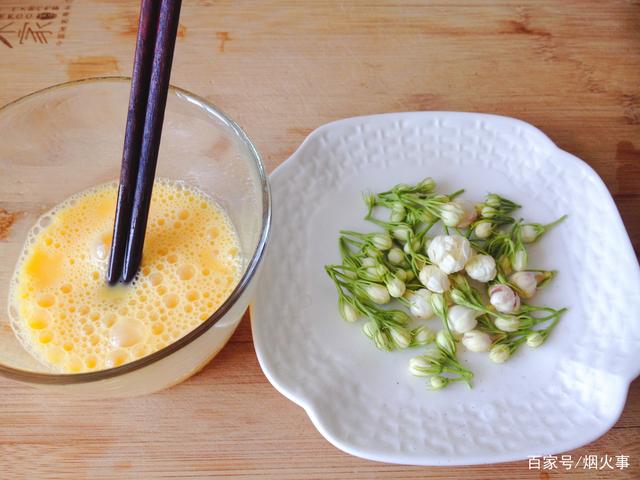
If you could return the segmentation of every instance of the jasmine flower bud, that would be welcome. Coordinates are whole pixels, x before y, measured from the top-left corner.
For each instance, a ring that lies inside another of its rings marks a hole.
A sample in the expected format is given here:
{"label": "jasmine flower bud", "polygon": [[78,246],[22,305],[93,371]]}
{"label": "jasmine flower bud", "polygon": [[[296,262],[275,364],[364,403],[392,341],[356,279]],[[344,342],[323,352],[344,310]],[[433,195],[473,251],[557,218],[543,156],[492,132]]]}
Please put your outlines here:
{"label": "jasmine flower bud", "polygon": [[340,298],[339,306],[339,310],[342,317],[345,321],[349,322],[353,322],[357,321],[360,315],[359,311],[351,304],[344,300]]}
{"label": "jasmine flower bud", "polygon": [[474,230],[475,235],[480,239],[487,239],[492,234],[493,228],[493,224],[489,222],[482,222],[477,224]]}
{"label": "jasmine flower bud", "polygon": [[413,330],[413,340],[412,344],[416,346],[424,346],[429,344],[433,342],[435,338],[435,334],[431,329],[426,326],[420,326]]}
{"label": "jasmine flower bud", "polygon": [[414,239],[410,242],[407,241],[404,245],[403,250],[405,254],[410,254],[416,252],[420,249],[420,240],[416,239]]}
{"label": "jasmine flower bud", "polygon": [[375,267],[378,263],[376,259],[371,257],[366,257],[362,259],[361,263],[362,267]]}
{"label": "jasmine flower bud", "polygon": [[394,228],[392,232],[393,237],[401,241],[407,241],[409,237],[413,234],[413,230],[408,225],[402,224]]}
{"label": "jasmine flower bud", "polygon": [[353,280],[357,278],[357,273],[351,270],[343,270],[342,273],[344,276],[348,278]]}
{"label": "jasmine flower bud", "polygon": [[493,362],[498,363],[502,363],[506,362],[509,358],[511,354],[510,350],[508,346],[503,344],[499,344],[501,345],[496,345],[490,350],[489,357]]}
{"label": "jasmine flower bud", "polygon": [[439,375],[435,376],[430,377],[430,385],[433,390],[439,390],[443,388],[448,385],[449,381],[447,378]]}
{"label": "jasmine flower bud", "polygon": [[454,305],[449,308],[447,316],[450,328],[456,333],[460,333],[461,334],[473,330],[477,324],[476,318],[481,314],[476,311],[461,305]]}
{"label": "jasmine flower bud", "polygon": [[525,243],[533,243],[538,238],[539,234],[537,229],[532,225],[527,224],[522,226],[520,233],[522,242]]}
{"label": "jasmine flower bud", "polygon": [[417,184],[416,187],[421,193],[429,193],[436,189],[436,183],[433,178],[429,177],[426,177]]}
{"label": "jasmine flower bud", "polygon": [[419,319],[427,320],[433,317],[434,313],[431,304],[431,297],[432,295],[430,291],[426,289],[421,289],[414,292],[409,298],[409,308],[412,315]]}
{"label": "jasmine flower bud", "polygon": [[409,282],[415,278],[415,276],[412,270],[408,269],[406,270],[404,270],[404,271],[406,275],[405,282]]}
{"label": "jasmine flower bud", "polygon": [[428,376],[432,365],[429,359],[424,356],[417,356],[410,359],[409,364],[409,371],[412,375],[417,376]]}
{"label": "jasmine flower bud", "polygon": [[393,341],[387,333],[380,330],[378,330],[375,334],[373,338],[375,344],[378,349],[386,351],[391,351],[393,348]]}
{"label": "jasmine flower bud", "polygon": [[489,288],[489,296],[490,302],[499,312],[506,313],[512,313],[516,311],[520,308],[520,298],[511,288],[503,284],[496,284]]}
{"label": "jasmine flower bud", "polygon": [[387,255],[388,261],[394,265],[400,265],[404,262],[405,258],[405,256],[403,252],[400,248],[396,247],[392,247],[389,251]]}
{"label": "jasmine flower bud", "polygon": [[442,293],[450,289],[450,283],[448,277],[441,269],[434,265],[425,265],[419,273],[419,281],[429,290],[436,293]]}
{"label": "jasmine flower bud", "polygon": [[406,210],[403,204],[399,202],[395,202],[392,206],[390,217],[390,221],[394,223],[398,223],[404,220],[406,216]]}
{"label": "jasmine flower bud", "polygon": [[469,240],[460,235],[439,235],[432,239],[427,249],[427,253],[430,260],[440,268],[444,273],[449,274],[462,270],[472,255],[472,249]]}
{"label": "jasmine flower bud", "polygon": [[496,194],[491,193],[486,196],[485,204],[491,207],[498,208],[501,204],[501,197]]}
{"label": "jasmine flower bud", "polygon": [[451,298],[454,303],[462,305],[468,302],[466,296],[461,290],[457,289],[452,289],[450,294]]}
{"label": "jasmine flower bud", "polygon": [[477,330],[470,330],[472,331],[465,332],[462,338],[462,343],[469,351],[476,352],[484,352],[489,350],[491,346],[492,342],[490,337],[487,333]]}
{"label": "jasmine flower bud", "polygon": [[511,263],[515,271],[520,271],[527,269],[528,257],[527,253],[525,248],[520,248],[516,250]]}
{"label": "jasmine flower bud", "polygon": [[401,297],[404,293],[406,289],[405,283],[401,280],[396,277],[390,277],[385,283],[390,296],[396,298]]}
{"label": "jasmine flower bud", "polygon": [[497,317],[495,320],[495,324],[497,328],[505,332],[515,332],[521,327],[521,323],[518,318],[511,316],[505,316],[503,317]]}
{"label": "jasmine flower bud", "polygon": [[363,327],[363,331],[366,336],[372,339],[373,339],[376,334],[379,330],[378,326],[375,322],[371,320],[366,323]]}
{"label": "jasmine flower bud", "polygon": [[384,304],[389,303],[390,299],[390,295],[387,289],[383,286],[379,284],[368,284],[365,288],[366,293],[369,298],[373,302],[377,304]]}
{"label": "jasmine flower bud", "polygon": [[541,345],[544,341],[545,340],[543,335],[538,332],[531,332],[528,336],[527,334],[526,342],[529,347],[535,348]]}
{"label": "jasmine flower bud", "polygon": [[368,279],[378,281],[382,280],[388,272],[388,270],[385,266],[381,264],[377,264],[376,266],[366,268],[366,272]]}
{"label": "jasmine flower bud", "polygon": [[378,258],[382,252],[372,245],[366,245],[364,249],[364,253],[370,257],[374,258]]}
{"label": "jasmine flower bud", "polygon": [[466,273],[473,279],[485,283],[494,279],[497,273],[495,260],[490,255],[479,254],[478,255],[472,256],[466,264],[465,269]]}
{"label": "jasmine flower bud", "polygon": [[393,245],[392,240],[388,233],[376,233],[371,236],[370,239],[373,245],[380,250],[386,250],[390,249]]}
{"label": "jasmine flower bud", "polygon": [[484,206],[481,210],[481,216],[485,218],[491,218],[497,215],[498,211],[494,207],[488,206]]}
{"label": "jasmine flower bud", "polygon": [[403,311],[399,310],[396,310],[392,311],[392,319],[396,322],[400,324],[405,325],[411,321],[411,319],[408,314],[407,314]]}
{"label": "jasmine flower bud", "polygon": [[511,262],[508,256],[506,255],[502,255],[498,260],[498,264],[500,268],[504,273],[509,274],[512,270]]}
{"label": "jasmine flower bud", "polygon": [[534,296],[536,292],[538,284],[536,273],[527,271],[519,271],[514,273],[509,277],[509,281],[516,287],[521,295],[525,298],[530,298]]}
{"label": "jasmine flower bud", "polygon": [[394,274],[396,277],[404,282],[408,281],[407,280],[407,273],[405,270],[401,269],[396,269],[398,270],[395,270]]}
{"label": "jasmine flower bud", "polygon": [[412,338],[409,330],[403,327],[393,327],[390,331],[391,337],[393,341],[398,347],[398,348],[403,349],[408,348],[411,343]]}
{"label": "jasmine flower bud", "polygon": [[447,331],[443,329],[439,331],[436,335],[436,344],[442,348],[442,349],[451,354],[455,354],[456,348],[455,341]]}
{"label": "jasmine flower bud", "polygon": [[460,207],[463,212],[463,216],[456,226],[456,227],[461,228],[465,228],[470,226],[476,219],[478,215],[476,210],[473,204],[467,200],[459,199],[454,199],[452,202]]}
{"label": "jasmine flower bud", "polygon": [[439,211],[441,219],[446,226],[453,227],[457,226],[461,221],[465,215],[464,210],[457,204],[453,202],[448,202],[441,206]]}

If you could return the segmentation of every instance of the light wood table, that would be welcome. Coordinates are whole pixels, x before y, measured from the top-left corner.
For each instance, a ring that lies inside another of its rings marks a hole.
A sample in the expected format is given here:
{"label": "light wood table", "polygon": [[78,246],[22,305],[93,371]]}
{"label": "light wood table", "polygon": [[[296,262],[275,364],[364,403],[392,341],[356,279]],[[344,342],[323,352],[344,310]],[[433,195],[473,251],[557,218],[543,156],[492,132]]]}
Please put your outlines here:
{"label": "light wood table", "polygon": [[[270,171],[288,157],[310,131],[325,122],[355,115],[408,110],[458,110],[496,113],[518,117],[539,127],[561,147],[585,160],[600,174],[616,199],[637,252],[640,245],[640,1],[416,1],[263,1],[185,0],[171,83],[207,97],[239,122],[255,141]],[[252,345],[249,321],[246,317],[229,344],[207,368],[185,383],[153,396],[115,401],[79,401],[46,394],[0,379],[0,478],[105,478],[251,476],[279,478],[556,478],[567,474],[580,478],[640,478],[640,382],[633,383],[624,413],[614,428],[596,442],[570,453],[575,460],[584,455],[630,455],[629,470],[565,470],[529,471],[527,462],[459,468],[421,468],[386,465],[354,458],[337,450],[321,437],[302,410],[273,389],[260,370]],[[0,105],[52,84],[93,76],[130,74],[138,12],[138,1],[0,0]]]}

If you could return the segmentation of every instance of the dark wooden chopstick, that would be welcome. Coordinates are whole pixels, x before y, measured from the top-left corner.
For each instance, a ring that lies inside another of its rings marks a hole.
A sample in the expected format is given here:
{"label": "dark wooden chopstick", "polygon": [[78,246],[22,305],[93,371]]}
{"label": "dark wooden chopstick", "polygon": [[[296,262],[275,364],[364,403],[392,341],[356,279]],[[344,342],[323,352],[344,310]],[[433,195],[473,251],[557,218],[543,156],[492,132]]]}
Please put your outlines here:
{"label": "dark wooden chopstick", "polygon": [[130,103],[126,130],[113,240],[107,278],[108,283],[113,285],[119,281],[126,283],[133,279],[140,265],[160,142],[181,4],[181,0],[162,0],[158,11],[158,2],[153,0],[142,0],[140,23],[134,65]]}
{"label": "dark wooden chopstick", "polygon": [[131,211],[137,175],[148,96],[151,71],[157,28],[158,10],[155,0],[141,0],[140,15],[131,85],[120,178],[112,241],[107,276],[107,282],[112,285],[117,283],[121,276],[131,220]]}

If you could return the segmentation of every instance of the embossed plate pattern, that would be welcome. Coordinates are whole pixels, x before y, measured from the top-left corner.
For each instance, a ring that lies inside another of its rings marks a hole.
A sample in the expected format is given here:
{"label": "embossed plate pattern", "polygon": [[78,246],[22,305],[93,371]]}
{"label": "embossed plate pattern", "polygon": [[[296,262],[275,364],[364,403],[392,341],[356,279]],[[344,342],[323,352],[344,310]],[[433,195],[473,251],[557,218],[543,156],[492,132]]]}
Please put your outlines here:
{"label": "embossed plate pattern", "polygon": [[[315,426],[335,446],[353,455],[385,462],[425,465],[477,464],[523,459],[530,455],[556,454],[590,442],[611,428],[622,411],[630,381],[640,373],[640,269],[615,205],[598,175],[582,161],[556,147],[547,136],[527,123],[510,118],[478,114],[439,112],[414,112],[354,118],[327,124],[312,132],[296,152],[271,175],[274,208],[273,234],[252,313],[253,336],[259,361],[268,379],[280,392],[305,409]],[[532,247],[530,264],[538,268],[557,268],[560,273],[551,286],[537,295],[534,302],[570,309],[547,342],[537,350],[523,348],[504,365],[492,364],[485,354],[462,353],[462,360],[476,372],[473,390],[457,384],[439,392],[427,391],[424,380],[409,375],[406,362],[421,350],[382,353],[360,331],[362,323],[347,324],[338,316],[334,286],[324,273],[323,264],[338,262],[337,233],[342,228],[373,230],[364,220],[363,190],[381,191],[399,182],[413,183],[428,175],[435,178],[443,192],[466,188],[465,199],[478,200],[492,190],[523,204],[522,217],[544,223],[566,213],[569,219]]]}

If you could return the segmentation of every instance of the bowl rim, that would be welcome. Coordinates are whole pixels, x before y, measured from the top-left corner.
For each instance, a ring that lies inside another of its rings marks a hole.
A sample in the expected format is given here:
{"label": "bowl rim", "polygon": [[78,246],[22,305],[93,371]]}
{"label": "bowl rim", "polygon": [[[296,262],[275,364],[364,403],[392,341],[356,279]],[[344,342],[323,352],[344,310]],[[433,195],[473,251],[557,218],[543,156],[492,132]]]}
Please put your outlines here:
{"label": "bowl rim", "polygon": [[[233,132],[247,150],[257,170],[259,178],[262,201],[261,230],[257,245],[240,280],[230,295],[217,310],[213,312],[209,318],[182,337],[159,350],[121,366],[90,372],[66,374],[62,373],[42,373],[10,367],[0,363],[0,375],[12,379],[27,383],[57,385],[80,384],[106,380],[130,373],[148,366],[182,349],[197,339],[215,325],[235,304],[245,291],[256,273],[265,253],[271,227],[272,210],[270,188],[267,175],[260,155],[252,141],[240,126],[211,102],[182,88],[170,85],[169,90],[179,98],[205,110],[208,115],[213,116]],[[29,99],[59,90],[73,88],[86,84],[105,83],[129,83],[132,78],[124,76],[104,76],[76,80],[53,85],[33,92],[10,102],[0,107],[0,115]]]}

